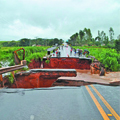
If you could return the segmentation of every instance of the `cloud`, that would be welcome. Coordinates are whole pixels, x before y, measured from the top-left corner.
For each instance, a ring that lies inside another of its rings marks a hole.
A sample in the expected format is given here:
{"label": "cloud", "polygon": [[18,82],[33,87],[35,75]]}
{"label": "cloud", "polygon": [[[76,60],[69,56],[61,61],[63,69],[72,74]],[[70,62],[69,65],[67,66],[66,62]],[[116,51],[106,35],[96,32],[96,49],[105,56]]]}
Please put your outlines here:
{"label": "cloud", "polygon": [[68,39],[73,34],[82,30],[86,27],[91,29],[94,38],[95,36],[96,38],[98,30],[104,31],[109,35],[108,31],[110,27],[114,27],[113,28],[115,32],[115,37],[117,37],[119,33],[119,24],[120,26],[119,19],[120,7],[120,3],[119,1],[109,0],[16,0],[18,1],[14,0],[9,1],[5,0],[0,0],[0,6],[1,10],[0,15],[0,27],[1,25],[0,32],[0,40],[10,40],[14,39],[17,40],[24,37],[32,38],[37,37],[52,38],[59,37],[57,38]]}

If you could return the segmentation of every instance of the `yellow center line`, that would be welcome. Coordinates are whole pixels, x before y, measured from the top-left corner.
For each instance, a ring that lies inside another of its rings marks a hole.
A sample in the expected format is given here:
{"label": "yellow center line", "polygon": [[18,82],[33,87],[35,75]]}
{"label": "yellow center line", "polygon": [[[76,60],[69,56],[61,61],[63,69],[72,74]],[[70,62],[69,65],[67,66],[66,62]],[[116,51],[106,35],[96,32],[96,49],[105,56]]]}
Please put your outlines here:
{"label": "yellow center line", "polygon": [[92,84],[91,86],[93,89],[101,99],[106,106],[117,120],[120,120],[120,117],[115,111],[109,104],[103,97]]}
{"label": "yellow center line", "polygon": [[104,120],[110,120],[105,112],[95,97],[91,91],[88,86],[85,86],[87,90],[94,102],[98,109]]}

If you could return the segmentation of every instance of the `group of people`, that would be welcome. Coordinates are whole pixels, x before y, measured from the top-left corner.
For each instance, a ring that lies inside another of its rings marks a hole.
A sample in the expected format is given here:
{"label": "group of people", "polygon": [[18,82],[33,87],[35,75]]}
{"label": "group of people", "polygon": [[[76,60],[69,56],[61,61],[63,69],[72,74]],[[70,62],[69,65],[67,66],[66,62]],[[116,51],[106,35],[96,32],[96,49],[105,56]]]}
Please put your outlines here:
{"label": "group of people", "polygon": [[84,51],[80,49],[75,50],[77,49],[71,47],[70,52],[70,54],[71,56],[73,51],[74,52],[74,56],[76,56],[77,53],[79,57],[83,55],[85,55],[83,56],[89,55],[89,51],[85,49]]}
{"label": "group of people", "polygon": [[61,56],[60,47],[59,49],[53,50],[53,55],[54,57],[56,53],[56,57],[60,57]]}
{"label": "group of people", "polygon": [[[84,56],[89,55],[89,51],[85,49],[84,51],[80,49],[76,49],[71,47],[70,51],[70,55],[72,55],[73,52],[75,57],[77,54],[79,57],[83,55]],[[53,52],[53,56],[55,56],[56,53],[56,57],[60,57],[61,56],[61,52],[59,47],[58,49],[55,50],[54,48]],[[63,46],[61,46],[61,49],[63,49]],[[65,48],[68,49],[68,48],[69,47]]]}

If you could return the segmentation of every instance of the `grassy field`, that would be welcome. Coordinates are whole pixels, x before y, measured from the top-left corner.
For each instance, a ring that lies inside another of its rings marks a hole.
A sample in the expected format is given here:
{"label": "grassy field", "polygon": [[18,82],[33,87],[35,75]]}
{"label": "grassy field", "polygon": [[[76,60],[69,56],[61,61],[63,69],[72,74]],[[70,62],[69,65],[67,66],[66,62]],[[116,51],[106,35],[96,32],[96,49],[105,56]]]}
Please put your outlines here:
{"label": "grassy field", "polygon": [[[90,54],[89,55],[93,56],[103,64],[104,64],[104,65],[107,70],[116,71],[120,71],[120,53],[116,53],[118,52],[114,49],[101,47],[91,46],[92,47],[86,46],[82,46],[84,47],[78,46],[73,46],[73,48],[78,49],[82,49],[84,52],[84,48],[85,49],[89,50]],[[28,65],[30,63],[32,59],[36,59],[40,58],[42,59],[47,53],[46,49],[51,47],[49,46],[39,46],[41,47],[33,46],[35,47],[27,46],[29,47],[24,47],[25,51],[25,59],[27,62]],[[6,61],[10,62],[9,66],[15,65],[14,60],[14,56],[13,52],[18,49],[22,47],[0,47],[0,61]],[[22,59],[22,50],[17,52],[21,59]]]}
{"label": "grassy field", "polygon": [[[27,46],[29,47],[24,47],[25,51],[25,59],[27,62],[28,65],[32,59],[34,59],[43,58],[47,53],[46,49],[50,47],[51,46],[39,46],[41,47],[33,46],[35,47]],[[14,54],[13,53],[14,51],[19,49],[20,48],[22,47],[0,47],[0,61],[9,61],[10,62],[9,66],[15,65],[14,60]],[[22,55],[23,51],[21,50],[17,52],[20,58],[21,59],[22,59]]]}
{"label": "grassy field", "polygon": [[82,46],[84,47],[77,46],[73,46],[73,48],[78,49],[82,49],[84,52],[84,49],[86,49],[90,52],[89,55],[93,56],[98,60],[104,65],[106,69],[113,71],[120,71],[120,53],[119,53],[114,49],[108,48],[104,48],[93,46],[89,47],[91,46]]}

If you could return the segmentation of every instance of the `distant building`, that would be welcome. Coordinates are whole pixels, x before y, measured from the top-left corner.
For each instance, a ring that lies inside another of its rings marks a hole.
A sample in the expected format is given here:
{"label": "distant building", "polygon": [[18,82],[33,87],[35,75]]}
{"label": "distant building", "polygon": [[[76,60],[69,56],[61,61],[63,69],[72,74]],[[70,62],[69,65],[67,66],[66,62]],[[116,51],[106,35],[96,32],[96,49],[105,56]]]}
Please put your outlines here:
{"label": "distant building", "polygon": [[36,46],[36,44],[31,45],[34,46]]}
{"label": "distant building", "polygon": [[42,45],[36,45],[40,47]]}

